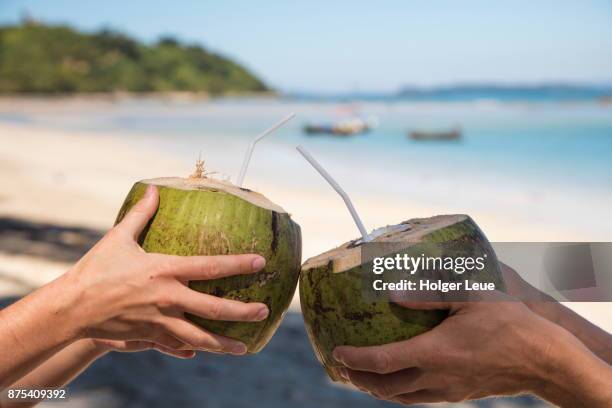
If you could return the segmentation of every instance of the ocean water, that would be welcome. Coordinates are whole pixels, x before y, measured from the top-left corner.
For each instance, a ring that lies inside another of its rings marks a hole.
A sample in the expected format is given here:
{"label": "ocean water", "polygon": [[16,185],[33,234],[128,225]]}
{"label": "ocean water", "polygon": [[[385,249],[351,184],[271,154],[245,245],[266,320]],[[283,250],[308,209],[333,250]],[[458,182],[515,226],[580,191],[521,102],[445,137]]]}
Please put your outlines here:
{"label": "ocean water", "polygon": [[[0,112],[0,120],[46,125],[77,130],[128,132],[150,136],[176,145],[172,151],[191,155],[194,149],[206,151],[208,143],[229,142],[244,142],[289,112],[297,112],[297,118],[268,139],[270,144],[292,146],[300,143],[344,161],[375,163],[381,161],[391,170],[407,172],[425,168],[443,173],[465,172],[498,175],[526,182],[546,182],[561,187],[565,186],[610,189],[612,185],[612,106],[593,103],[496,103],[492,101],[459,103],[414,102],[364,103],[317,103],[251,99],[237,100],[228,99],[211,102],[189,103],[133,100],[109,104],[99,103],[79,104],[77,113],[72,112],[70,103],[45,111]],[[314,137],[305,135],[301,130],[303,124],[311,122],[330,122],[351,116],[352,111],[377,118],[380,125],[369,133],[348,138]],[[446,130],[459,125],[463,132],[463,140],[456,142],[424,142],[408,140],[407,133],[412,130]]]}
{"label": "ocean water", "polygon": [[[467,213],[492,212],[520,218],[525,222],[564,224],[581,228],[583,238],[612,236],[612,221],[607,221],[612,203],[612,105],[586,101],[581,102],[551,101],[521,102],[472,101],[462,102],[417,102],[383,101],[342,103],[305,101],[285,99],[225,99],[199,102],[134,99],[115,102],[76,102],[68,100],[26,109],[2,107],[0,120],[34,124],[65,129],[95,131],[125,135],[130,143],[156,149],[192,162],[201,151],[210,168],[231,179],[237,175],[246,146],[251,138],[290,112],[296,112],[297,118],[258,145],[247,176],[247,185],[256,187],[260,183],[273,181],[279,185],[303,185],[305,190],[327,191],[328,187],[293,148],[299,144],[307,148],[338,180],[350,194],[380,198],[381,202],[398,203],[409,201],[441,210]],[[379,126],[370,133],[344,138],[305,135],[301,130],[304,123],[334,121],[356,113],[377,118]],[[462,127],[463,139],[455,142],[424,142],[410,140],[407,135],[410,130],[446,130],[456,126]]]}

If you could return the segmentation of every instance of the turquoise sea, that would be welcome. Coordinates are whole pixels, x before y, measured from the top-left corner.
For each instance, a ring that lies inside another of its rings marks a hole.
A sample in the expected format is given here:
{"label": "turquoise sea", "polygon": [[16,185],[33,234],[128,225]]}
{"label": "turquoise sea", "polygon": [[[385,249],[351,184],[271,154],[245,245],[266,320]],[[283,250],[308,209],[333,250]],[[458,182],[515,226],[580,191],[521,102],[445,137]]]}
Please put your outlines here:
{"label": "turquoise sea", "polygon": [[[247,184],[256,187],[261,180],[273,180],[280,185],[304,185],[305,189],[321,189],[324,183],[293,148],[301,143],[354,195],[374,195],[384,201],[409,201],[450,211],[472,213],[486,210],[513,216],[520,209],[521,217],[530,213],[537,222],[552,224],[561,222],[583,224],[583,215],[607,215],[612,203],[612,105],[594,101],[498,101],[489,99],[457,102],[439,101],[317,101],[293,99],[229,99],[207,101],[140,99],[83,102],[67,100],[56,104],[41,103],[40,108],[2,108],[0,121],[20,122],[64,129],[127,135],[126,139],[137,145],[160,150],[192,162],[201,151],[210,168],[232,179],[237,175],[247,143],[255,135],[291,112],[296,112],[297,118],[258,145],[247,178]],[[379,125],[372,132],[348,138],[316,137],[305,135],[301,129],[305,123],[333,121],[356,114],[376,117]],[[410,130],[446,130],[456,126],[462,127],[463,139],[455,142],[422,142],[410,140],[407,135]],[[583,238],[611,236],[609,222],[593,221]]]}
{"label": "turquoise sea", "polygon": [[[339,160],[362,161],[371,164],[381,161],[391,170],[411,171],[428,168],[433,172],[480,172],[484,175],[501,175],[527,182],[547,182],[555,185],[609,189],[612,185],[612,105],[589,103],[498,103],[494,101],[454,103],[429,102],[322,103],[249,99],[243,100],[227,99],[210,102],[189,103],[132,100],[110,104],[94,104],[71,114],[69,105],[50,112],[1,112],[0,120],[29,122],[78,130],[115,131],[154,134],[176,144],[176,150],[190,153],[195,149],[205,150],[209,139],[230,138],[234,141],[250,138],[289,112],[297,112],[297,118],[269,139],[271,143],[288,145],[305,144]],[[309,137],[300,132],[301,125],[308,122],[329,122],[351,116],[352,111],[377,117],[379,126],[370,133],[349,138]],[[458,142],[416,142],[406,138],[409,130],[446,130],[460,125],[464,138]]]}

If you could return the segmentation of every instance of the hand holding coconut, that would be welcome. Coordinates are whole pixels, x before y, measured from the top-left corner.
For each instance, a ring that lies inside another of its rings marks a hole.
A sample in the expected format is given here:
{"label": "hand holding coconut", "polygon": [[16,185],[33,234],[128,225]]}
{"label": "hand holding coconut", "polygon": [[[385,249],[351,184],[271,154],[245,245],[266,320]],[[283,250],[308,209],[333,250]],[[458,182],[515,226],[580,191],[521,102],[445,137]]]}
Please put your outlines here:
{"label": "hand holding coconut", "polygon": [[532,288],[504,265],[499,265],[492,247],[480,229],[469,216],[450,215],[408,220],[396,225],[384,227],[368,234],[347,195],[314,158],[299,146],[300,152],[343,198],[363,237],[309,259],[303,265],[300,280],[300,299],[307,331],[315,352],[332,380],[348,382],[378,398],[405,404],[460,401],[496,395],[510,395],[529,392],[566,407],[585,406],[612,407],[612,392],[608,391],[612,376],[612,369],[605,361],[610,361],[610,336],[563,307],[522,301],[500,291],[476,292],[472,296],[489,298],[470,303],[430,302],[391,303],[366,299],[363,295],[363,276],[367,259],[359,248],[369,244],[393,246],[418,256],[423,244],[440,255],[450,251],[455,255],[483,254],[490,261],[482,269],[471,274],[471,280],[495,283],[494,287],[520,298],[537,299]]}
{"label": "hand holding coconut", "polygon": [[498,299],[465,303],[433,302],[414,302],[400,304],[414,310],[444,309],[449,311],[449,317],[436,327],[411,339],[379,346],[361,347],[341,346],[334,350],[334,358],[347,368],[340,370],[342,378],[378,398],[406,404],[437,402],[455,402],[497,395],[513,395],[523,393],[532,393],[561,406],[573,407],[578,406],[607,407],[612,401],[612,391],[604,391],[612,379],[612,368],[593,354],[571,333],[532,312],[520,301],[498,292]]}
{"label": "hand holding coconut", "polygon": [[[243,355],[248,350],[242,342],[209,332],[195,325],[185,318],[185,312],[210,320],[258,322],[268,318],[268,308],[263,303],[245,303],[198,292],[188,287],[187,282],[193,278],[201,281],[257,272],[265,266],[265,259],[258,255],[198,256],[186,257],[147,253],[135,242],[157,210],[159,197],[156,187],[150,185],[143,197],[104,238],[89,251],[70,271],[14,304],[0,311],[0,349],[12,351],[0,354],[0,390],[28,374],[36,378],[37,366],[44,371],[45,365],[52,364],[55,372],[76,373],[108,350],[135,351],[153,348],[178,357],[191,357],[194,349]],[[79,355],[88,355],[81,361],[59,361],[62,354],[74,354],[76,348]]]}
{"label": "hand holding coconut", "polygon": [[187,282],[194,279],[205,280],[257,272],[265,266],[265,260],[259,255],[207,256],[184,257],[146,253],[135,242],[157,209],[159,197],[155,186],[149,186],[142,200],[66,275],[66,279],[75,283],[79,288],[77,295],[78,308],[86,312],[81,321],[80,333],[87,337],[115,340],[147,340],[170,349],[199,349],[243,355],[247,350],[243,343],[207,332],[184,318],[185,312],[208,319],[230,321],[259,321],[267,318],[268,312],[266,305],[259,303],[244,303],[197,292],[187,287]]}
{"label": "hand holding coconut", "polygon": [[115,227],[78,262],[71,271],[0,312],[0,350],[13,350],[0,355],[0,390],[10,385],[27,387],[45,385],[59,387],[67,383],[96,359],[109,351],[137,351],[153,349],[181,358],[192,358],[196,349],[235,354],[256,353],[264,347],[273,335],[289,306],[298,282],[301,256],[301,229],[283,209],[259,194],[241,186],[254,144],[292,118],[292,114],[255,138],[247,151],[241,172],[239,186],[208,178],[202,161],[198,160],[195,173],[188,178],[162,178],[135,182],[119,212]]}

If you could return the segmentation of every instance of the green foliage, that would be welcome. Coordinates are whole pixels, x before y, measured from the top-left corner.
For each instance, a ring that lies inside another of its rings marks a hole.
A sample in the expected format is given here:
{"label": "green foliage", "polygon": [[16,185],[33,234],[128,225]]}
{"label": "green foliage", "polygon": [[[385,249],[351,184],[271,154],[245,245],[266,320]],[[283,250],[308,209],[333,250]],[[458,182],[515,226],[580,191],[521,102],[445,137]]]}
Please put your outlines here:
{"label": "green foliage", "polygon": [[165,37],[152,46],[143,44],[117,32],[105,30],[92,34],[80,33],[66,26],[47,26],[29,23],[18,26],[0,26],[0,93],[56,93],[125,91],[134,92],[196,91],[214,94],[268,91],[264,83],[239,64],[221,56],[207,51],[199,46],[184,46],[171,37]]}

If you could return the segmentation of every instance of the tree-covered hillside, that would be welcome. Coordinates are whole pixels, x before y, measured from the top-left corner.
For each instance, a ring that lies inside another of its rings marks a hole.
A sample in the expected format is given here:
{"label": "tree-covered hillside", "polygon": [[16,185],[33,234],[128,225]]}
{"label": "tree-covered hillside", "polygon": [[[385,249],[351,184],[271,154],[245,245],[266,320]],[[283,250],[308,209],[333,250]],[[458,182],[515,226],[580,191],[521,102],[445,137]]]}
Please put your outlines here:
{"label": "tree-covered hillside", "polygon": [[265,84],[239,64],[196,45],[184,45],[171,38],[164,38],[153,45],[146,45],[117,32],[106,30],[91,34],[78,32],[67,26],[49,26],[36,23],[25,23],[18,26],[0,26],[0,93],[60,93],[125,91],[136,92],[190,91],[217,94],[237,92],[258,92],[267,90]]}

